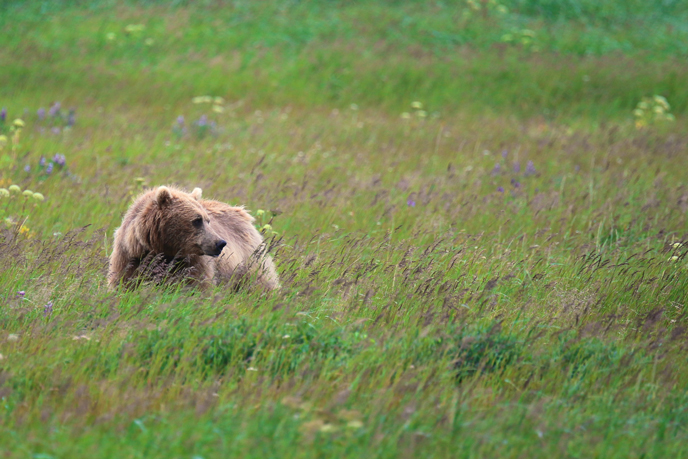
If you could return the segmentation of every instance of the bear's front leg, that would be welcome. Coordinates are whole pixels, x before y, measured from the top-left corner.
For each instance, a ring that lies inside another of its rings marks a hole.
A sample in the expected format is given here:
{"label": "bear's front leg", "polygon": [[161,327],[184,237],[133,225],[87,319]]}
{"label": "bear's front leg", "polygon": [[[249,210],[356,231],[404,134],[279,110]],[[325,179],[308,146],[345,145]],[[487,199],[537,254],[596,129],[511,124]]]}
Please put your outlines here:
{"label": "bear's front leg", "polygon": [[206,256],[195,256],[191,258],[190,263],[193,269],[191,276],[191,284],[198,287],[204,291],[210,291],[215,285],[215,261],[213,258]]}

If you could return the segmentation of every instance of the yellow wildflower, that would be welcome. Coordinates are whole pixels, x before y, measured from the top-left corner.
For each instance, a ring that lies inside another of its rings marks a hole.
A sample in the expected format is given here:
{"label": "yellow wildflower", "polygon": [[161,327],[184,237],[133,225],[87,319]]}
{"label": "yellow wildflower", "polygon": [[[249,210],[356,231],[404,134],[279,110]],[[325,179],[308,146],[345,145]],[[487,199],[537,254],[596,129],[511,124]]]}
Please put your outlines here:
{"label": "yellow wildflower", "polygon": [[197,96],[192,99],[193,104],[210,103],[213,101],[213,98],[210,96]]}

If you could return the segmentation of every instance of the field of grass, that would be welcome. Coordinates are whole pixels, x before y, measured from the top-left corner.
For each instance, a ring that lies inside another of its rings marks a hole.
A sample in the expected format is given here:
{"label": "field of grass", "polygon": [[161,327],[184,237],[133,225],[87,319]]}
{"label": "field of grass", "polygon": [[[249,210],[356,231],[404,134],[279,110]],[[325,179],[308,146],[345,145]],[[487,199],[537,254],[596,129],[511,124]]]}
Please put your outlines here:
{"label": "field of grass", "polygon": [[[682,1],[603,0],[413,1],[116,2],[0,1],[0,105],[7,113],[0,125],[0,318],[0,458],[453,457],[588,457],[613,458],[688,457],[688,308],[688,133],[688,5]],[[203,188],[206,197],[265,211],[275,233],[270,242],[283,287],[279,292],[197,290],[149,285],[132,292],[108,291],[105,275],[114,232],[133,197],[145,187],[164,184]]]}

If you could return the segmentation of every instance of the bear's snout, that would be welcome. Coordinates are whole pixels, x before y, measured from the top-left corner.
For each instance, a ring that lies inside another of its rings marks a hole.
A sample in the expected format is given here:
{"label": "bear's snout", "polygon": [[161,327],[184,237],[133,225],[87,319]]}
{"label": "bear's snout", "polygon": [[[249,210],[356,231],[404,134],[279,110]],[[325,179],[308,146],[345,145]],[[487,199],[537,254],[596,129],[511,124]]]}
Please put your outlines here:
{"label": "bear's snout", "polygon": [[212,253],[206,254],[210,256],[216,257],[220,255],[223,249],[227,244],[224,240],[221,239],[215,243],[215,249]]}

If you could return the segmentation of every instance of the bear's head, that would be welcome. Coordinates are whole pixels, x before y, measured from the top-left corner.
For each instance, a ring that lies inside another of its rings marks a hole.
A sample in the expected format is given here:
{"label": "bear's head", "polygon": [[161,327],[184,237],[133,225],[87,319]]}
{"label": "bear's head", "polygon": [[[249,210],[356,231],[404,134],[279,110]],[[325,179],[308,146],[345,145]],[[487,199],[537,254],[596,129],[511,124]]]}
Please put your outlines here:
{"label": "bear's head", "polygon": [[209,214],[199,201],[202,191],[197,187],[191,194],[163,186],[154,191],[154,212],[149,216],[151,220],[145,225],[153,230],[149,234],[149,244],[154,251],[164,254],[169,257],[183,257],[196,255],[219,256],[226,245],[225,241],[209,227]]}

